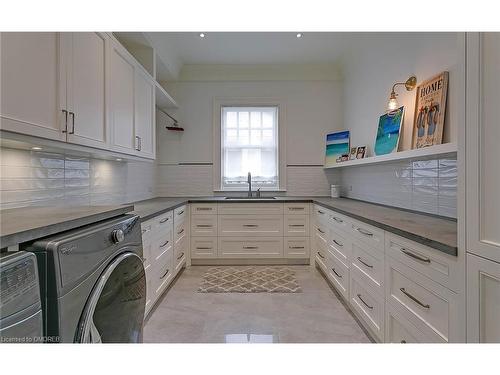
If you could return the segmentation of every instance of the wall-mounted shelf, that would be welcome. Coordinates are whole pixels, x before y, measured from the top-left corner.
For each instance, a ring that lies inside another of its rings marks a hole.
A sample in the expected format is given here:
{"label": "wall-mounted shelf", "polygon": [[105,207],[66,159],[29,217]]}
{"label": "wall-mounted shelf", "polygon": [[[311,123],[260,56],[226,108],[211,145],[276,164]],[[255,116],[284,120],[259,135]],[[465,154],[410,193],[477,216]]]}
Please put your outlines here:
{"label": "wall-mounted shelf", "polygon": [[375,156],[359,159],[345,161],[329,167],[325,167],[325,169],[350,167],[355,166],[393,162],[412,159],[428,159],[453,155],[457,153],[457,145],[453,142],[444,144],[426,147],[425,148],[402,151],[385,155]]}
{"label": "wall-mounted shelf", "polygon": [[161,109],[178,108],[178,104],[176,102],[159,83],[156,80],[155,84],[156,96],[156,106],[160,108]]}

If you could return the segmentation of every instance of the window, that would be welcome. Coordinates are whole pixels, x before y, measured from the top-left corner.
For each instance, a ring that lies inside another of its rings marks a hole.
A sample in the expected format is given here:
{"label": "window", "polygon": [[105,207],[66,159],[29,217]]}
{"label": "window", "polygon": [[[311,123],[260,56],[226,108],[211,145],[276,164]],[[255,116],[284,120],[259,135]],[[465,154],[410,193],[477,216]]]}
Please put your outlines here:
{"label": "window", "polygon": [[223,190],[240,190],[248,187],[247,180],[248,171],[252,174],[252,186],[266,190],[279,190],[279,185],[278,119],[278,106],[221,106],[221,186]]}

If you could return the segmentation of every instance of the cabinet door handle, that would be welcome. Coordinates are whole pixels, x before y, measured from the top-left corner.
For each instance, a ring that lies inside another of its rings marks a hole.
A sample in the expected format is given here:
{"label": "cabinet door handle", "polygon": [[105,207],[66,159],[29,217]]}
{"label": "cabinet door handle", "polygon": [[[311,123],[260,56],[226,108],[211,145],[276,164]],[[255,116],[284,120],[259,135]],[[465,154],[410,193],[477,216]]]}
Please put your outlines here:
{"label": "cabinet door handle", "polygon": [[289,246],[289,249],[303,249],[306,247],[302,246]]}
{"label": "cabinet door handle", "polygon": [[143,150],[142,149],[142,139],[139,135],[139,151]]}
{"label": "cabinet door handle", "polygon": [[332,218],[337,222],[339,223],[343,223],[345,221],[337,217],[333,216]]}
{"label": "cabinet door handle", "polygon": [[196,249],[201,250],[210,250],[213,248],[211,247],[196,247]]}
{"label": "cabinet door handle", "polygon": [[409,251],[402,247],[401,252],[410,257],[422,262],[427,263],[431,263],[431,259],[419,256],[419,255],[414,254],[414,253]]}
{"label": "cabinet door handle", "polygon": [[357,294],[358,299],[367,307],[370,309],[373,309],[373,306],[368,305],[363,299],[361,295],[362,294]]}
{"label": "cabinet door handle", "polygon": [[357,231],[364,235],[372,237],[370,236],[373,236],[373,233],[370,232],[362,229],[360,228],[356,228]]}
{"label": "cabinet door handle", "polygon": [[69,113],[72,118],[72,131],[68,133],[70,134],[74,134],[75,132],[75,113],[70,111]]}
{"label": "cabinet door handle", "polygon": [[339,246],[341,247],[345,246],[343,244],[338,242],[337,240],[333,239],[332,241]]}
{"label": "cabinet door handle", "polygon": [[184,231],[184,229],[183,229],[178,232],[176,233],[179,235],[183,233]]}
{"label": "cabinet door handle", "polygon": [[302,224],[289,224],[290,227],[304,227],[304,225]]}
{"label": "cabinet door handle", "polygon": [[320,258],[324,259],[325,258],[318,250],[317,254],[321,257]]}
{"label": "cabinet door handle", "polygon": [[68,111],[66,109],[62,109],[62,112],[65,116],[65,128],[63,131],[62,129],[62,133],[67,133],[68,129]]}
{"label": "cabinet door handle", "polygon": [[302,207],[289,207],[289,210],[294,211],[303,210],[306,208]]}
{"label": "cabinet door handle", "polygon": [[168,216],[167,218],[165,218],[161,220],[160,219],[160,224],[167,222],[169,220]]}
{"label": "cabinet door handle", "polygon": [[178,258],[177,256],[177,260],[181,259],[184,255],[184,252],[182,252],[179,256]]}
{"label": "cabinet door handle", "polygon": [[317,214],[318,213],[322,215],[326,213],[320,210],[317,210]]}
{"label": "cabinet door handle", "polygon": [[166,242],[161,245],[160,244],[160,248],[162,248],[166,246],[169,242],[168,239]]}
{"label": "cabinet door handle", "polygon": [[243,249],[257,249],[260,247],[256,246],[243,246]]}
{"label": "cabinet door handle", "polygon": [[254,224],[243,224],[244,227],[258,227],[258,225]]}
{"label": "cabinet door handle", "polygon": [[364,265],[369,268],[373,268],[373,265],[367,264],[367,263],[363,261],[361,257],[357,257],[357,260]]}
{"label": "cabinet door handle", "polygon": [[325,232],[319,228],[316,229],[321,233],[324,234]]}
{"label": "cabinet door handle", "polygon": [[184,210],[180,211],[176,214],[179,216],[183,214],[184,212]]}
{"label": "cabinet door handle", "polygon": [[426,309],[430,309],[430,305],[429,304],[425,304],[420,301],[415,297],[406,291],[405,288],[400,288],[400,291],[404,294],[410,299],[422,307]]}
{"label": "cabinet door handle", "polygon": [[160,277],[160,280],[164,278],[169,272],[169,269],[167,269],[165,273]]}
{"label": "cabinet door handle", "polygon": [[338,274],[333,267],[332,270],[337,277],[342,278],[342,275]]}
{"label": "cabinet door handle", "polygon": [[212,225],[198,224],[200,225],[195,225],[199,228],[212,228]]}
{"label": "cabinet door handle", "polygon": [[139,144],[139,136],[135,136],[136,141],[136,145],[135,147],[136,151],[140,151]]}
{"label": "cabinet door handle", "polygon": [[197,207],[196,210],[199,211],[208,211],[213,209],[210,207]]}

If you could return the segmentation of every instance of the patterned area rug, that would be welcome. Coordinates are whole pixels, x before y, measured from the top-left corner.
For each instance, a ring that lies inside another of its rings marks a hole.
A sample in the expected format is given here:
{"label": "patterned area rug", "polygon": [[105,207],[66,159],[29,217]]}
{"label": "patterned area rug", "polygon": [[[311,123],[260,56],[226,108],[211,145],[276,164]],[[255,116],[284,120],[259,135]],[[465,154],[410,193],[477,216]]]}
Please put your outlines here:
{"label": "patterned area rug", "polygon": [[303,292],[295,276],[295,272],[291,269],[286,267],[273,267],[265,266],[261,267],[253,266],[251,267],[214,267],[209,269],[203,276],[202,282],[198,289],[199,293],[298,293]]}

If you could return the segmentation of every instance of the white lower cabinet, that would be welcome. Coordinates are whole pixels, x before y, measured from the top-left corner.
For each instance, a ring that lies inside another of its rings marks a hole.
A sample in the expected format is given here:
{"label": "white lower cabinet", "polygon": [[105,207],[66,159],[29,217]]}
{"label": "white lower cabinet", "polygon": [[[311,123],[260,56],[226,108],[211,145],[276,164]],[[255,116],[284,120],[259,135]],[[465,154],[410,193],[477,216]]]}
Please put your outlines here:
{"label": "white lower cabinet", "polygon": [[404,316],[405,315],[389,303],[386,306],[385,336],[385,343],[428,343],[432,341],[427,337]]}
{"label": "white lower cabinet", "polygon": [[218,256],[221,258],[283,258],[283,237],[254,237],[250,236],[248,237],[219,237],[219,249]]}
{"label": "white lower cabinet", "polygon": [[218,248],[217,237],[191,237],[191,254],[190,252],[191,259],[209,259],[217,257],[217,250]]}
{"label": "white lower cabinet", "polygon": [[300,258],[302,259],[309,258],[310,252],[309,237],[286,237],[284,241],[284,258]]}

